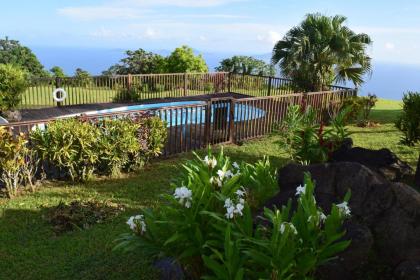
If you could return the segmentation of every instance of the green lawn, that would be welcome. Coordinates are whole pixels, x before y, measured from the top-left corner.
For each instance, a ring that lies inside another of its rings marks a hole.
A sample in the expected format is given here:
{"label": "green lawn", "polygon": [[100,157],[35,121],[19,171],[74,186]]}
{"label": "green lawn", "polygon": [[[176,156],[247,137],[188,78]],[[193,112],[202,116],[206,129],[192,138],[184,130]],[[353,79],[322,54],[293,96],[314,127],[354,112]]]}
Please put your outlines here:
{"label": "green lawn", "polygon": [[[156,279],[156,275],[150,265],[140,252],[133,254],[112,253],[113,240],[120,234],[129,230],[124,221],[131,215],[137,213],[139,209],[145,206],[154,207],[159,205],[159,195],[169,191],[169,184],[178,173],[181,165],[186,159],[193,157],[190,152],[170,159],[155,161],[137,174],[133,174],[124,178],[112,180],[100,179],[85,185],[70,185],[62,183],[47,183],[36,193],[22,196],[12,200],[0,199],[0,279]],[[97,225],[87,230],[77,231],[59,236],[55,236],[51,228],[43,219],[44,207],[56,206],[61,200],[69,202],[75,199],[84,199],[109,200],[126,205],[126,211],[111,221]],[[394,128],[392,122],[399,110],[399,103],[380,100],[371,117],[382,125],[374,128],[364,128],[350,127],[356,145],[372,148],[388,147],[413,166],[418,156],[419,147],[409,148],[399,144],[400,133]],[[277,135],[250,141],[241,146],[227,146],[224,150],[236,160],[254,161],[268,154],[275,165],[280,166],[287,161],[280,153],[275,143],[278,139]]]}

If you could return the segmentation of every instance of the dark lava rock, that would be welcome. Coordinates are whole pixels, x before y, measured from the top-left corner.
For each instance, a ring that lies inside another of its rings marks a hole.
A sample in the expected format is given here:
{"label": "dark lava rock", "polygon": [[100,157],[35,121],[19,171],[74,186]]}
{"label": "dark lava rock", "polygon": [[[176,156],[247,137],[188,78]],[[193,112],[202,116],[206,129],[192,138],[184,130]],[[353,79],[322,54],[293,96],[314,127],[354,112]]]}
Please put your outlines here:
{"label": "dark lava rock", "polygon": [[359,147],[352,147],[352,139],[346,139],[340,148],[331,155],[331,162],[356,162],[366,166],[372,170],[382,175],[389,180],[394,181],[399,181],[404,177],[413,173],[413,171],[409,164],[401,160],[393,153],[388,149],[372,150]]}
{"label": "dark lava rock", "polygon": [[174,259],[168,258],[163,258],[165,259],[161,259],[154,262],[154,267],[159,271],[160,275],[160,280],[181,280],[185,279],[185,276],[182,267]]}
{"label": "dark lava rock", "polygon": [[359,163],[343,162],[320,164],[306,166],[291,164],[279,170],[278,175],[281,192],[264,205],[269,208],[280,207],[290,199],[295,200],[296,187],[303,183],[304,172],[309,172],[316,183],[315,195],[319,206],[328,213],[332,204],[341,202],[346,193],[350,188],[352,195],[349,203],[352,213],[352,218],[346,222],[347,237],[352,240],[351,246],[340,255],[338,259],[325,267],[321,268],[323,279],[354,279],[358,268],[366,262],[371,251],[385,264],[394,268],[405,261],[420,262],[420,194],[409,186],[401,183],[393,183]]}
{"label": "dark lava rock", "polygon": [[419,280],[420,278],[420,262],[407,261],[402,263],[395,269],[395,270],[394,274],[396,279],[399,280]]}

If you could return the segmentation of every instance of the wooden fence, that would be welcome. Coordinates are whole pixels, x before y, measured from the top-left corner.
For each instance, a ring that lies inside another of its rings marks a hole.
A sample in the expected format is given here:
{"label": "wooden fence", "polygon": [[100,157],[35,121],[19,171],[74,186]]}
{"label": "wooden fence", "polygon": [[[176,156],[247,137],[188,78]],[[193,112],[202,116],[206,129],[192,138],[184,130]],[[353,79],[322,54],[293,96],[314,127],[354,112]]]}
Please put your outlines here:
{"label": "wooden fence", "polygon": [[[164,151],[165,156],[176,154],[205,147],[209,145],[225,143],[235,143],[269,134],[282,122],[289,106],[297,104],[311,105],[316,109],[318,121],[323,121],[330,111],[337,107],[347,98],[356,94],[355,90],[345,90],[308,93],[295,93],[279,95],[237,99],[231,98],[219,98],[192,105],[188,105],[164,107],[150,110],[140,110],[87,116],[83,117],[93,121],[106,118],[118,118],[125,117],[136,118],[144,116],[145,114],[158,116],[167,123],[168,137]],[[45,129],[54,119],[14,123],[6,125],[14,134],[22,133],[27,134],[36,128]]]}
{"label": "wooden fence", "polygon": [[[163,74],[130,75],[86,77],[46,78],[30,78],[28,89],[23,93],[21,102],[19,106],[20,109],[53,107],[58,106],[117,102],[121,103],[134,102],[150,99],[179,97],[218,93],[238,93],[256,97],[284,95],[299,92],[291,80],[265,76],[235,74],[224,72],[215,73],[185,73]],[[53,100],[52,93],[57,88],[63,88],[67,94],[65,101],[58,103]],[[329,90],[338,90],[345,89],[333,85]]]}

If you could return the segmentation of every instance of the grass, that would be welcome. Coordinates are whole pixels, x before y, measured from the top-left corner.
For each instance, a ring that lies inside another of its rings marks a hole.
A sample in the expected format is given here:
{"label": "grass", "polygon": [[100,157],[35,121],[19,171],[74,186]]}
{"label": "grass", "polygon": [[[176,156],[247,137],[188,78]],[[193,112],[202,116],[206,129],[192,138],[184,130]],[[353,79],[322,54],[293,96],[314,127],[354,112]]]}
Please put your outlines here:
{"label": "grass", "polygon": [[[138,173],[118,179],[98,179],[84,185],[71,185],[64,183],[46,183],[36,193],[24,195],[12,200],[0,199],[0,279],[156,279],[157,275],[148,261],[140,252],[125,254],[112,251],[115,239],[120,234],[128,231],[126,219],[143,207],[157,207],[161,201],[160,194],[169,192],[169,184],[179,173],[181,164],[193,156],[190,152],[170,159],[155,161]],[[127,210],[112,220],[102,224],[98,224],[87,230],[76,231],[55,237],[50,225],[43,218],[46,208],[54,206],[61,201],[69,202],[75,199],[88,200],[88,199],[107,200],[124,204]],[[381,124],[377,127],[367,128],[350,127],[356,145],[375,149],[386,147],[390,149],[413,166],[418,157],[419,147],[409,148],[399,144],[400,132],[395,129],[392,123],[399,111],[399,103],[381,100],[372,113],[372,119]],[[253,162],[265,155],[270,156],[274,166],[282,166],[288,160],[279,151],[276,142],[279,136],[271,136],[247,142],[241,146],[225,146],[225,152],[237,161],[244,160]]]}

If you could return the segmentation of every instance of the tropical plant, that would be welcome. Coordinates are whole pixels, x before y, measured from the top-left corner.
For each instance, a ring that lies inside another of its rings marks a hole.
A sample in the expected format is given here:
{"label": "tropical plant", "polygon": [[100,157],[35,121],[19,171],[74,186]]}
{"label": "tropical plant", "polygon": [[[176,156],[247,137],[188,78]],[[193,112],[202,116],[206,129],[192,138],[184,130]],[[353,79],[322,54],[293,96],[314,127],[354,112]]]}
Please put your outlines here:
{"label": "tropical plant", "polygon": [[328,160],[332,152],[335,151],[350,134],[346,126],[346,118],[350,110],[348,107],[343,108],[331,121],[330,127],[325,127],[323,123],[319,124],[316,120],[316,111],[310,105],[303,109],[298,105],[293,105],[288,108],[284,122],[280,125],[280,134],[281,138],[280,143],[281,147],[291,159],[306,164],[324,162]]}
{"label": "tropical plant", "polygon": [[120,175],[123,168],[132,169],[130,165],[132,158],[140,152],[141,147],[137,137],[137,132],[140,126],[140,125],[127,118],[128,119],[107,119],[100,121],[99,128],[101,131],[101,137],[99,140],[99,168],[102,172],[116,176]]}
{"label": "tropical plant", "polygon": [[4,39],[0,39],[0,65],[5,64],[11,64],[16,66],[22,69],[27,73],[33,76],[41,77],[49,75],[46,70],[45,72],[43,65],[39,61],[34,53],[27,47],[23,46],[16,40],[11,40],[7,37]]}
{"label": "tropical plant", "polygon": [[316,13],[307,15],[303,22],[289,31],[282,40],[278,41],[274,47],[272,57],[272,64],[279,64],[283,74],[284,75],[294,80],[299,89],[307,91],[318,91],[328,89],[328,86],[334,82],[342,83],[340,82],[350,81],[356,86],[360,86],[363,82],[364,76],[371,72],[371,59],[366,52],[367,47],[372,41],[368,35],[361,33],[357,34],[344,25],[347,17],[336,15],[338,16],[330,17]]}
{"label": "tropical plant", "polygon": [[141,153],[135,157],[145,162],[155,157],[159,156],[162,152],[166,142],[167,138],[167,126],[166,122],[162,121],[159,117],[151,116],[139,120],[140,126],[137,132],[137,136],[140,143],[141,148],[139,153]]}
{"label": "tropical plant", "polygon": [[20,102],[22,93],[25,91],[28,85],[25,72],[18,67],[10,64],[0,64],[0,112],[5,111],[12,110],[18,106]]}
{"label": "tropical plant", "polygon": [[166,63],[165,58],[160,55],[150,52],[148,52],[142,49],[139,49],[134,51],[126,50],[126,57],[120,60],[120,63],[112,66],[107,70],[102,73],[105,75],[117,75],[138,74],[142,74],[161,73],[165,72],[166,68]]}
{"label": "tropical plant", "polygon": [[[121,235],[115,248],[123,251],[139,250],[153,258],[170,257],[181,264],[188,277],[195,279],[306,279],[310,278],[318,266],[325,263],[348,246],[349,241],[341,240],[345,232],[341,229],[344,220],[350,213],[347,203],[349,197],[341,204],[332,206],[331,214],[327,215],[317,206],[313,194],[314,186],[309,176],[305,175],[304,186],[297,187],[298,203],[297,211],[291,212],[290,204],[281,210],[264,210],[268,222],[259,223],[256,229],[249,201],[252,191],[241,185],[244,182],[264,182],[267,172],[271,178],[275,176],[266,160],[261,162],[251,171],[246,171],[245,168],[253,169],[248,163],[235,164],[221,152],[218,156],[213,156],[210,150],[204,159],[196,155],[196,159],[184,165],[184,171],[177,184],[173,185],[173,195],[165,195],[166,202],[157,210],[144,209],[141,214],[129,218],[127,223],[133,232]],[[259,177],[254,179],[246,178],[251,174]],[[263,172],[255,171],[264,167],[268,169]],[[280,268],[284,273],[278,274]],[[282,278],[283,274],[290,278]]]}
{"label": "tropical plant", "polygon": [[7,195],[11,198],[17,195],[20,187],[22,183],[22,169],[26,164],[25,160],[25,156],[27,152],[27,141],[23,135],[15,137],[4,127],[0,126],[0,181],[4,184]]}
{"label": "tropical plant", "polygon": [[64,171],[68,174],[72,181],[85,181],[91,177],[99,160],[98,145],[101,136],[100,131],[97,127],[87,122],[72,118],[55,121],[48,125],[47,130],[42,130],[38,128],[30,134],[30,139],[34,150],[42,160],[45,160]]}
{"label": "tropical plant", "polygon": [[407,92],[403,97],[403,111],[396,122],[396,126],[399,130],[403,132],[404,136],[402,137],[401,142],[407,145],[412,146],[416,143],[420,141],[420,93],[416,92]]}
{"label": "tropical plant", "polygon": [[51,74],[52,72],[53,77],[58,78],[65,78],[66,76],[66,74],[65,74],[63,69],[61,67],[57,66],[53,66],[50,70]]}
{"label": "tropical plant", "polygon": [[180,47],[175,49],[166,59],[166,72],[171,73],[197,72],[202,73],[208,72],[208,67],[202,55],[195,56],[193,49],[185,45]]}
{"label": "tropical plant", "polygon": [[90,73],[80,68],[77,68],[75,71],[74,78],[75,86],[80,87],[86,87],[92,84],[92,78],[90,74]]}
{"label": "tropical plant", "polygon": [[346,119],[349,121],[355,121],[358,125],[363,127],[369,125],[369,117],[372,109],[375,105],[377,101],[376,95],[369,94],[366,96],[356,96],[346,99],[343,103],[343,107],[349,108],[349,110]]}
{"label": "tropical plant", "polygon": [[215,68],[216,71],[227,72],[238,74],[245,74],[249,75],[250,74],[256,75],[275,76],[275,69],[273,65],[269,64],[262,60],[256,59],[252,57],[248,56],[233,56],[233,57],[225,59],[221,61],[219,66]]}

